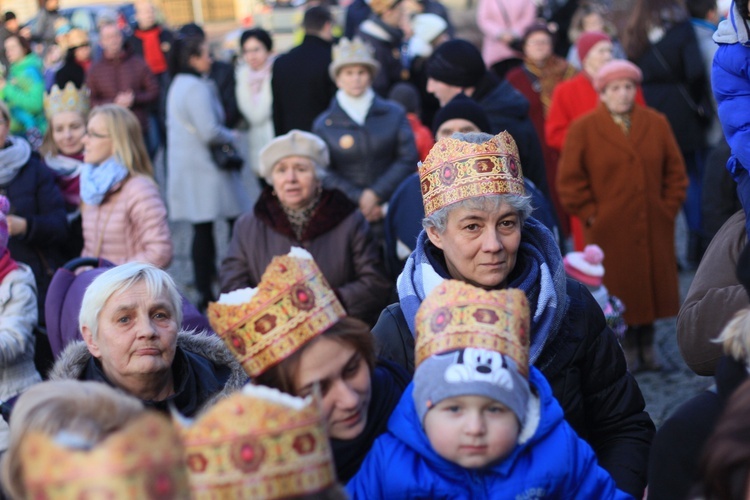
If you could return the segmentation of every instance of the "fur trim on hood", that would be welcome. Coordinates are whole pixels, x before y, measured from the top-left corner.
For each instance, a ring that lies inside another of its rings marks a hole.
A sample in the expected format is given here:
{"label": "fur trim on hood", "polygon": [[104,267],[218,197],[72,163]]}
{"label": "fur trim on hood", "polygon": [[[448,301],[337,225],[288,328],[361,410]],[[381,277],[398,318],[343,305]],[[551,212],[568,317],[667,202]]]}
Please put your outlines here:
{"label": "fur trim on hood", "polygon": [[750,41],[750,28],[748,25],[748,21],[742,18],[736,6],[736,2],[733,2],[727,18],[720,23],[717,30],[713,36],[713,40],[719,44],[730,44],[739,43],[747,46]]}
{"label": "fur trim on hood", "polygon": [[[230,366],[231,374],[225,386],[224,390],[234,391],[242,387],[247,380],[248,376],[220,338],[203,331],[199,332],[193,331],[182,331],[178,333],[177,344],[184,351],[199,355],[218,365]],[[49,380],[78,379],[91,357],[90,353],[84,341],[80,340],[68,345],[63,351],[58,358],[49,374]]]}

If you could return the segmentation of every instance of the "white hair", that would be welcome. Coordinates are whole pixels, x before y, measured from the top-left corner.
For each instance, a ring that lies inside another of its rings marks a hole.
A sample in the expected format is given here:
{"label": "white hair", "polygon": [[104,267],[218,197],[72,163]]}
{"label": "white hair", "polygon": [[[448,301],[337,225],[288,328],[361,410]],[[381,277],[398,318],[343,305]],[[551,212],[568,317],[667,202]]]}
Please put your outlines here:
{"label": "white hair", "polygon": [[716,339],[711,341],[715,343],[722,344],[724,353],[730,356],[736,360],[742,362],[746,365],[750,366],[750,308],[746,308],[737,312],[733,317],[726,325]]}
{"label": "white hair", "polygon": [[139,283],[145,283],[147,291],[151,297],[157,297],[165,291],[174,310],[174,317],[178,327],[182,322],[183,313],[182,308],[182,299],[172,278],[168,273],[150,264],[139,262],[130,262],[108,270],[96,278],[86,289],[79,314],[79,324],[81,328],[86,327],[91,331],[93,338],[97,339],[99,315],[107,302],[115,293],[124,292]]}

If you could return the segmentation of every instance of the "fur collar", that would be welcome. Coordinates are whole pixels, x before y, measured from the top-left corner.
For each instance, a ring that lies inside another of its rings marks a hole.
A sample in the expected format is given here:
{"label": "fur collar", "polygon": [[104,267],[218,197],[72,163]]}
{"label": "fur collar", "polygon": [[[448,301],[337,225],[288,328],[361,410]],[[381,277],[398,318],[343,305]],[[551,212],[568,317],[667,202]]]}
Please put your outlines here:
{"label": "fur collar", "polygon": [[[344,194],[337,190],[329,190],[323,189],[318,206],[312,214],[310,220],[301,237],[300,241],[310,241],[334,228],[353,212],[357,208]],[[270,187],[266,186],[254,208],[254,215],[273,230],[296,241],[297,239],[290,223],[278,199],[274,196]]]}
{"label": "fur collar", "polygon": [[[178,334],[177,345],[185,351],[202,356],[215,364],[229,366],[232,373],[226,384],[224,389],[239,389],[249,379],[241,366],[218,336],[208,334],[204,332],[188,331],[182,331]],[[91,356],[84,341],[80,340],[71,343],[62,351],[49,374],[49,380],[78,379],[83,371]]]}

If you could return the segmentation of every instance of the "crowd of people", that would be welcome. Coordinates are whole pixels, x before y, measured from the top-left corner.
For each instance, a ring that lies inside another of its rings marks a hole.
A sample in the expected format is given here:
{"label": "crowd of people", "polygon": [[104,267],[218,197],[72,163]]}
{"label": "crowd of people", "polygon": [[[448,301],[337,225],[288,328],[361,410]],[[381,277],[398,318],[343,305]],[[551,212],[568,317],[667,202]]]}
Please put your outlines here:
{"label": "crowd of people", "polygon": [[[626,19],[614,17],[606,0],[478,0],[475,21],[481,44],[458,36],[446,8],[436,0],[355,0],[347,6],[342,26],[327,3],[308,2],[296,46],[281,54],[271,31],[253,26],[240,34],[232,61],[213,60],[211,41],[196,23],[168,29],[151,0],[136,1],[134,25],[124,28],[115,12],[102,11],[94,33],[70,25],[55,0],[46,0],[32,28],[21,28],[11,11],[2,17],[0,100],[0,484],[7,498],[463,498],[742,499],[750,489],[747,411],[750,406],[750,250],[745,248],[750,218],[748,127],[750,1],[634,0]],[[634,373],[662,370],[653,322],[676,316],[679,349],[691,370],[716,377],[716,386],[686,402],[656,431]],[[192,228],[190,256],[197,300],[192,304],[167,271],[175,255],[171,221],[186,221]],[[678,270],[698,267],[685,304],[679,304]],[[675,223],[682,210],[689,231],[685,251],[675,252]],[[216,223],[229,225],[230,242],[224,256],[214,235]],[[155,176],[156,161],[165,164],[164,176]]]}

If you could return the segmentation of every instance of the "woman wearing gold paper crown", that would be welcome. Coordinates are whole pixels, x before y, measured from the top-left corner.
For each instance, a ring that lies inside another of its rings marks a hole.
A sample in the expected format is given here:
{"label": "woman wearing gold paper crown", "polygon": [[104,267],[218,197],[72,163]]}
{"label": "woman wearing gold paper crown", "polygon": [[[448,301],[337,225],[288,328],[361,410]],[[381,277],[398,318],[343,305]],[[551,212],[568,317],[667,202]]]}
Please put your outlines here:
{"label": "woman wearing gold paper crown", "polygon": [[339,189],[353,202],[357,204],[367,220],[371,222],[380,221],[384,216],[384,207],[401,181],[414,171],[418,158],[414,137],[403,109],[399,106],[377,96],[372,88],[372,81],[381,66],[360,38],[342,39],[334,49],[333,60],[329,67],[329,73],[339,89],[329,108],[316,118],[312,131],[323,139],[328,145],[331,155],[330,169],[323,184],[327,187]]}
{"label": "woman wearing gold paper crown", "polygon": [[60,355],[49,377],[54,380],[69,379],[98,381],[120,389],[144,402],[149,407],[164,411],[171,405],[185,415],[192,416],[209,400],[223,389],[236,390],[247,380],[246,375],[218,338],[203,332],[178,331],[182,320],[182,300],[171,277],[165,272],[149,264],[133,262],[110,269],[98,276],[88,287],[83,297],[79,317],[83,340],[70,343]]}
{"label": "woman wearing gold paper crown", "polygon": [[386,305],[391,286],[384,275],[379,250],[371,237],[367,222],[355,204],[350,201],[338,190],[322,189],[322,182],[329,164],[328,148],[320,138],[308,132],[294,130],[277,138],[261,150],[259,171],[268,183],[253,211],[240,217],[234,227],[232,240],[219,272],[222,292],[228,292],[240,288],[257,286],[264,271],[274,256],[286,254],[294,246],[304,246],[314,257],[329,284],[333,287],[349,315],[373,324],[380,310]]}
{"label": "woman wearing gold paper crown", "polygon": [[333,450],[337,474],[341,481],[346,481],[354,475],[377,436],[385,431],[389,417],[408,382],[408,375],[392,363],[376,360],[372,336],[367,325],[359,320],[349,317],[310,254],[299,248],[293,248],[290,254],[273,258],[256,289],[241,289],[221,296],[218,302],[209,305],[208,314],[211,325],[238,359],[254,383],[269,386],[302,398],[313,393],[315,384],[319,384],[322,394],[322,405]]}
{"label": "woman wearing gold paper crown", "polygon": [[89,97],[87,88],[79,89],[70,81],[63,89],[54,85],[44,99],[44,107],[48,122],[48,127],[39,151],[45,163],[53,172],[65,202],[71,231],[66,245],[68,259],[80,255],[83,245],[80,210],[80,174],[83,163],[83,139],[86,132],[86,122],[89,110]]}
{"label": "woman wearing gold paper crown", "polygon": [[639,498],[646,484],[646,467],[654,426],[644,408],[644,402],[636,382],[627,371],[623,354],[597,303],[583,285],[566,278],[561,254],[551,233],[530,215],[531,207],[523,186],[523,177],[515,142],[506,131],[494,137],[487,134],[455,134],[452,138],[442,139],[434,146],[419,171],[425,210],[424,229],[398,281],[399,303],[387,307],[373,330],[383,355],[414,371],[415,315],[424,298],[444,280],[454,278],[484,289],[519,288],[527,294],[531,315],[529,361],[545,375],[570,424],[596,451],[602,467],[612,474],[619,488]]}

